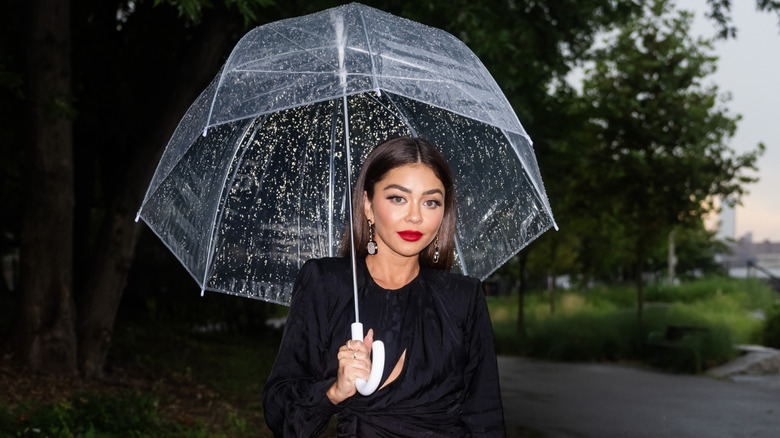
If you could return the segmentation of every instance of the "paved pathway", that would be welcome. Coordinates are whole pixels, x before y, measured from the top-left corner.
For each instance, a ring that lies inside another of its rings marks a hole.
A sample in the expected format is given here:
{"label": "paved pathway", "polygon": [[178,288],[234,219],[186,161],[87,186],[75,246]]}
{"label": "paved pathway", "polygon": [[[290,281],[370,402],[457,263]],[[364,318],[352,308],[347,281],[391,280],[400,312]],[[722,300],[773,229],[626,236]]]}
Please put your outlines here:
{"label": "paved pathway", "polygon": [[498,357],[508,437],[617,437],[621,438],[644,437],[711,437],[780,437],[780,376],[746,379],[740,382],[701,376],[673,375],[632,367],[613,365],[554,363],[513,357]]}

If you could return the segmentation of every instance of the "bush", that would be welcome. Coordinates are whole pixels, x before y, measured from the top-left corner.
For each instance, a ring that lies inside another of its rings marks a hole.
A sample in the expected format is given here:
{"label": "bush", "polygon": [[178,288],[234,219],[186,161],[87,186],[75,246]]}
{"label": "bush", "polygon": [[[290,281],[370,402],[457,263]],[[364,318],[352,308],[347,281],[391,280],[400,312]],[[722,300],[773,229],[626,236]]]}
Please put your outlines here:
{"label": "bush", "polygon": [[780,306],[776,305],[767,317],[763,333],[764,345],[768,347],[780,349]]}
{"label": "bush", "polygon": [[[157,400],[129,391],[112,394],[104,394],[78,393],[69,398],[53,404],[40,406],[19,406],[14,413],[6,407],[3,418],[20,418],[17,422],[0,419],[0,436],[10,436],[93,437],[120,436],[148,437],[165,436],[194,436],[190,434],[182,434],[178,427],[167,420],[157,411]],[[190,433],[199,431],[195,428]]]}
{"label": "bush", "polygon": [[0,403],[0,437],[11,436],[15,436],[10,433],[15,429],[16,420],[10,408],[1,402]]}
{"label": "bush", "polygon": [[745,279],[713,276],[678,285],[671,285],[667,283],[653,283],[646,286],[645,293],[645,299],[649,302],[684,303],[696,303],[706,301],[718,296],[730,296],[739,302],[739,308],[758,309],[771,307],[774,302],[776,295],[763,280],[756,278],[749,278]]}
{"label": "bush", "polygon": [[[761,280],[711,277],[677,286],[663,285],[649,285],[646,290],[647,304],[643,312],[643,320],[639,324],[636,311],[635,290],[627,287],[601,287],[577,293],[568,291],[556,294],[554,315],[550,310],[550,297],[547,293],[527,294],[524,304],[524,335],[517,334],[517,295],[510,298],[493,298],[488,301],[493,323],[496,348],[499,354],[523,355],[545,359],[571,361],[628,361],[645,363],[662,369],[680,372],[700,372],[734,358],[736,354],[733,343],[757,343],[770,338],[770,330],[780,338],[780,316],[772,320],[774,329],[763,331],[763,321],[752,314],[757,310],[766,311],[777,297]],[[703,330],[691,330],[677,339],[666,339],[666,329],[671,326],[692,326]],[[780,315],[779,307],[773,315]]]}
{"label": "bush", "polygon": [[638,332],[635,312],[625,311],[593,311],[576,313],[538,321],[529,327],[526,345],[526,353],[530,356],[563,361],[614,361],[637,357],[637,344],[641,336]]}
{"label": "bush", "polygon": [[[721,326],[708,327],[704,326],[682,326],[690,330],[685,330],[679,338],[671,339],[664,337],[648,343],[644,357],[646,362],[655,367],[668,371],[687,373],[700,373],[707,369],[721,364],[735,357],[736,353],[728,330]],[[672,325],[666,327],[674,329],[681,327]]]}

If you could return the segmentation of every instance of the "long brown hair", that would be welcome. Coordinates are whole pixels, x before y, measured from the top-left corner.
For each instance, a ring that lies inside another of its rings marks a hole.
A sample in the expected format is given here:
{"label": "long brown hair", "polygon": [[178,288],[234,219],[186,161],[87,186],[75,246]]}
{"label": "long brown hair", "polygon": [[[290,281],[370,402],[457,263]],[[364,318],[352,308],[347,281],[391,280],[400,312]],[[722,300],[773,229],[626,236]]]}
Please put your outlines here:
{"label": "long brown hair", "polygon": [[[454,187],[452,174],[446,159],[430,142],[421,138],[397,137],[385,141],[376,147],[368,156],[363,164],[352,195],[352,205],[355,254],[358,259],[369,255],[366,246],[369,239],[369,228],[363,206],[364,191],[370,200],[373,200],[375,184],[383,179],[389,171],[406,164],[422,164],[428,166],[442,183],[445,189],[443,219],[438,233],[440,258],[437,264],[433,262],[435,249],[433,242],[421,252],[419,260],[421,265],[449,271],[454,260],[454,240],[456,221]],[[342,242],[342,256],[350,256],[350,227],[348,226]]]}

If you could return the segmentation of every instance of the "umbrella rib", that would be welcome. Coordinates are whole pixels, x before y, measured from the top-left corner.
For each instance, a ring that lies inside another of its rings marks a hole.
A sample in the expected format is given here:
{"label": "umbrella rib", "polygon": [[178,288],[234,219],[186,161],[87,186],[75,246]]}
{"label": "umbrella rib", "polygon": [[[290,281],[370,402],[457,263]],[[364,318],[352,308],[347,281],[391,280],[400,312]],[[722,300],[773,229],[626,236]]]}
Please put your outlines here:
{"label": "umbrella rib", "polygon": [[[454,241],[455,249],[456,253],[460,256],[460,264],[461,270],[463,275],[469,275],[468,268],[465,263],[465,257],[464,257],[461,249],[460,238],[458,237],[458,233],[454,233]],[[487,277],[480,279],[483,280]]]}
{"label": "umbrella rib", "polygon": [[[303,236],[301,224],[301,216],[300,212],[303,211],[303,198],[302,194],[305,193],[305,182],[306,168],[308,164],[308,157],[305,146],[303,149],[303,158],[301,163],[299,191],[301,195],[297,197],[299,214],[295,215],[298,236]],[[300,267],[302,239],[299,237],[296,241],[297,254],[296,258],[299,262],[298,270]]]}
{"label": "umbrella rib", "polygon": [[[320,49],[328,49],[333,47],[332,44],[325,44],[325,45],[309,48],[311,49],[291,50],[287,51],[275,54],[275,55],[262,58],[263,61],[267,63],[275,63],[274,59],[277,59],[297,55],[303,52],[315,57],[315,58],[320,59],[322,58],[312,55],[312,51]],[[253,59],[236,65],[236,67],[230,71],[244,70],[244,67],[256,63],[259,59]],[[331,64],[327,60],[323,59],[323,64]],[[292,41],[289,38],[285,37],[288,41]],[[277,33],[281,35],[281,32],[275,31]]]}
{"label": "umbrella rib", "polygon": [[[550,218],[552,219],[552,223],[557,232],[558,227],[554,219],[548,199],[546,198],[544,188],[539,186],[536,178],[528,176],[528,178],[534,188],[534,193],[539,201],[541,202]],[[523,169],[527,175],[529,171],[532,168],[525,159],[523,155],[517,151],[515,145],[510,141],[513,150],[520,161]],[[502,129],[502,133],[506,139],[510,139],[510,137],[506,131]],[[529,138],[529,144],[532,144]]]}
{"label": "umbrella rib", "polygon": [[[242,139],[242,141],[238,142],[232,156],[231,163],[237,162],[229,182],[227,178],[220,178],[224,181],[221,193],[222,207],[217,206],[212,222],[211,233],[208,246],[208,258],[202,284],[201,295],[203,295],[207,281],[210,276],[213,269],[213,261],[217,240],[216,236],[222,221],[228,196],[227,187],[232,187],[234,183],[240,167],[239,165],[248,149],[247,145],[249,141],[266,121],[268,116],[266,116],[261,119],[256,119],[253,123],[248,126]],[[241,150],[241,154],[237,161],[236,159],[239,150]],[[230,170],[230,166],[226,166],[226,174]]]}
{"label": "umbrella rib", "polygon": [[[296,55],[302,52],[304,52],[318,59],[322,59],[320,57],[313,55],[312,50],[327,49],[335,47],[331,42],[315,47],[308,49],[302,46],[279,31],[275,27],[281,27],[283,24],[275,23],[271,23],[267,25],[269,30],[271,30],[300,49],[298,50],[291,50],[279,53],[271,57],[265,58],[267,60],[272,60],[275,58],[284,57],[290,55]],[[312,32],[305,28],[297,27],[289,27],[289,29],[293,29],[303,34],[317,38],[321,38],[320,34]],[[346,49],[362,51],[360,49],[349,47],[344,47]],[[249,64],[254,61],[250,61],[239,65],[243,66]],[[323,63],[330,64],[327,60],[323,59]],[[360,13],[362,19],[362,10]]]}
{"label": "umbrella rib", "polygon": [[333,239],[334,233],[333,229],[335,209],[335,156],[336,134],[336,129],[338,117],[338,106],[336,103],[333,107],[333,111],[331,121],[331,139],[330,144],[329,167],[328,201],[328,253],[330,257],[334,257]]}
{"label": "umbrella rib", "polygon": [[[334,47],[331,43],[319,46],[310,48],[311,49],[291,50],[262,58],[263,62],[267,64],[272,64],[277,63],[276,59],[288,57],[293,57],[302,53],[306,53],[318,59],[322,59],[323,63],[327,65],[331,64],[329,61],[313,55],[311,52],[322,49],[331,49]],[[231,71],[254,71],[254,69],[244,67],[258,62],[258,59],[253,59],[236,65]],[[345,50],[349,50],[357,52],[370,54],[369,51],[357,47],[347,46],[346,45]],[[389,57],[386,59],[395,59]],[[415,64],[407,63],[409,65],[413,65]],[[398,60],[396,61],[403,62],[402,60]],[[286,36],[285,38],[289,40]]]}
{"label": "umbrella rib", "polygon": [[[293,45],[299,48],[299,51],[291,51],[288,53],[294,53],[296,54],[301,52],[301,51],[311,56],[315,59],[322,61],[325,65],[332,65],[327,59],[320,58],[322,57],[316,55],[309,49],[307,49],[299,44],[294,40],[291,39],[274,28],[273,31],[283,38],[290,42]],[[330,48],[330,45],[320,46],[323,48]]]}
{"label": "umbrella rib", "polygon": [[362,10],[359,10],[359,15],[362,25],[364,33],[365,40],[368,48],[368,55],[371,62],[371,76],[374,87],[378,95],[380,93],[380,89],[378,83],[376,73],[376,69],[374,57],[375,56],[372,49],[370,40],[368,34],[368,30],[366,24],[364,15]]}
{"label": "umbrella rib", "polygon": [[392,98],[390,93],[386,93],[385,95],[398,114],[399,118],[401,119],[405,126],[409,128],[413,137],[418,137],[417,131],[411,123],[410,120],[402,109]]}
{"label": "umbrella rib", "polygon": [[[222,288],[208,287],[204,290],[221,293],[229,295],[237,296],[260,300],[271,303],[290,307],[290,303],[287,301],[266,296],[253,295],[247,294],[238,293],[232,290],[224,289]],[[271,283],[268,283],[270,291],[275,285]]]}

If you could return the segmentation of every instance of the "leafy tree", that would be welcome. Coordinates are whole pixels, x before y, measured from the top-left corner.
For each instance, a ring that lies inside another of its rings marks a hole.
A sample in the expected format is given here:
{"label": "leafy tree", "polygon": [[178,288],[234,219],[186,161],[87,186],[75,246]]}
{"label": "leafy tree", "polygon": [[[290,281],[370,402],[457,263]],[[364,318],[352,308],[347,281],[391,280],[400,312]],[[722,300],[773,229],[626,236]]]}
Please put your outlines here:
{"label": "leafy tree", "polygon": [[728,246],[715,237],[716,231],[707,230],[702,220],[695,220],[687,227],[678,226],[673,229],[671,238],[667,240],[667,245],[661,245],[657,247],[655,252],[650,255],[647,272],[653,272],[660,276],[668,272],[669,262],[669,245],[670,239],[674,244],[675,272],[676,277],[684,279],[691,279],[708,274],[726,274],[723,265],[717,262],[716,255],[728,252]]}
{"label": "leafy tree", "polygon": [[754,169],[763,145],[754,152],[738,155],[726,145],[734,133],[738,117],[730,116],[723,106],[717,87],[704,85],[702,80],[714,71],[716,59],[709,55],[711,44],[703,40],[694,41],[688,36],[692,14],[683,11],[676,13],[670,0],[654,0],[648,7],[647,15],[621,28],[613,40],[593,53],[594,64],[583,84],[583,97],[594,106],[585,110],[590,116],[590,128],[598,141],[588,153],[592,164],[591,174],[599,179],[593,206],[603,211],[612,211],[624,226],[622,238],[630,244],[632,268],[636,281],[638,297],[638,315],[641,320],[643,276],[649,254],[666,240],[668,233],[676,226],[692,226],[699,223],[703,214],[714,208],[708,201],[718,195],[737,199],[743,194],[744,185],[756,180],[745,172]]}
{"label": "leafy tree", "polygon": [[[730,14],[731,4],[731,0],[707,0],[710,10],[707,16],[715,22],[719,26],[718,36],[725,39],[737,37],[737,28],[733,23]],[[767,12],[773,12],[778,15],[779,20],[778,24],[780,25],[780,1],[774,0],[756,0],[756,6],[757,10]]]}

